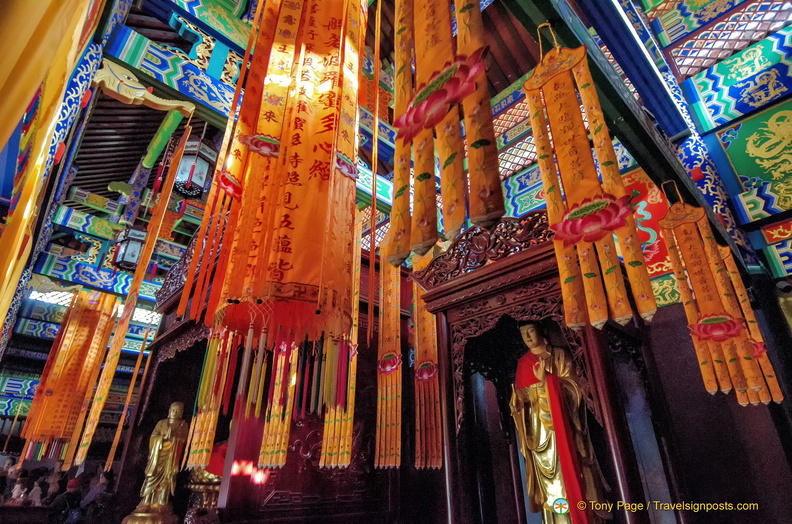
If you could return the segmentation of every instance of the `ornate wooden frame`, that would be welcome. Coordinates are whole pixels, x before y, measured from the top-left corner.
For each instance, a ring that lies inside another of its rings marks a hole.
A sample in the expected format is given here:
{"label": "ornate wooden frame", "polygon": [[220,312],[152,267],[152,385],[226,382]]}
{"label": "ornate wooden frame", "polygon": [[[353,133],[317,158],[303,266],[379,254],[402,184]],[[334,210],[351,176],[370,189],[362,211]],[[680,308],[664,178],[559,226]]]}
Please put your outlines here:
{"label": "ornate wooden frame", "polygon": [[[439,326],[439,333],[448,333],[447,340],[438,340],[440,350],[450,354],[451,373],[453,380],[453,398],[457,435],[462,427],[464,408],[464,370],[465,346],[468,340],[494,328],[501,317],[507,314],[516,320],[550,320],[558,324],[570,350],[577,362],[583,389],[591,407],[593,408],[582,351],[583,342],[580,334],[564,325],[560,286],[555,256],[545,211],[537,211],[520,218],[504,218],[491,230],[475,227],[468,230],[455,240],[445,253],[434,259],[424,271],[413,273],[413,279],[428,292],[424,296],[429,312],[444,314],[446,326]],[[498,385],[498,373],[487,377]]]}

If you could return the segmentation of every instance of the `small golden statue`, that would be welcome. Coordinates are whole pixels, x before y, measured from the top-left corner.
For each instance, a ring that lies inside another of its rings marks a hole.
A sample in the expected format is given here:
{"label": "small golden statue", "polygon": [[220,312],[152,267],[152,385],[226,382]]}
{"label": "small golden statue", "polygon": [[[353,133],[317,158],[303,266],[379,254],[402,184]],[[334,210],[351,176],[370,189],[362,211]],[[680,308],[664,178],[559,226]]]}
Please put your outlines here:
{"label": "small golden statue", "polygon": [[[611,514],[578,510],[578,504],[587,501],[605,502],[603,482],[587,431],[585,408],[570,356],[564,348],[550,346],[539,323],[529,322],[519,326],[521,337],[529,350],[519,361],[511,402],[511,411],[516,425],[520,449],[526,461],[527,488],[531,511],[543,514],[545,523],[599,522],[601,518],[609,519]],[[582,517],[573,519],[573,512]]]}
{"label": "small golden statue", "polygon": [[142,499],[135,511],[124,519],[122,524],[177,524],[178,518],[174,515],[169,499],[174,494],[176,477],[179,472],[189,430],[187,422],[182,418],[184,407],[181,402],[174,402],[170,407],[167,419],[159,420],[150,437],[150,450],[148,462],[145,472],[145,480],[140,492]]}

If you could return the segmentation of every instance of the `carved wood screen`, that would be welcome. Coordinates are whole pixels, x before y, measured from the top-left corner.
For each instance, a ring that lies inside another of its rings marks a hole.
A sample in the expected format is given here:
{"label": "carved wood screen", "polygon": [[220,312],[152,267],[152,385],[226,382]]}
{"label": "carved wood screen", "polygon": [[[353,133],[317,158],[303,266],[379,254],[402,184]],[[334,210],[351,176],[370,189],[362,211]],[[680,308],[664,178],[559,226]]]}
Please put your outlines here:
{"label": "carved wood screen", "polygon": [[449,359],[453,385],[453,401],[457,433],[461,430],[464,410],[465,348],[467,341],[494,328],[504,314],[518,321],[531,320],[547,320],[557,323],[577,364],[581,383],[587,402],[598,417],[587,378],[588,374],[582,355],[582,336],[564,325],[558,272],[545,211],[537,211],[520,218],[504,218],[491,230],[475,227],[466,231],[454,241],[445,253],[435,258],[424,271],[413,273],[413,279],[427,292],[424,297],[428,309],[438,315],[438,348],[446,354],[440,357]]}

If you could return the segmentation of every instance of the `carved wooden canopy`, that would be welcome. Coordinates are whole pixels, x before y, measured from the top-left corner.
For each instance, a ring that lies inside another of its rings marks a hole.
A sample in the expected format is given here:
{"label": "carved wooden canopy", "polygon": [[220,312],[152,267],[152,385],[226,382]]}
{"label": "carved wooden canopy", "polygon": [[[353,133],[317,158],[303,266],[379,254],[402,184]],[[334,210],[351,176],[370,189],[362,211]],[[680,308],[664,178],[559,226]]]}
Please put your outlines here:
{"label": "carved wooden canopy", "polygon": [[[564,322],[558,271],[545,211],[537,211],[520,218],[503,218],[492,230],[476,227],[467,230],[454,241],[445,253],[435,258],[424,271],[413,273],[413,279],[427,292],[424,296],[428,310],[437,314],[442,313],[440,322],[446,322],[445,330],[439,325],[438,333],[447,333],[447,339],[438,341],[440,350],[450,354],[457,432],[461,427],[464,410],[465,347],[468,340],[492,329],[505,314],[518,321],[543,320],[557,323],[583,375],[582,342],[579,334],[566,327]],[[492,369],[477,369],[495,384],[499,397],[509,396],[511,384],[504,374]],[[589,390],[585,376],[581,376],[581,385],[588,396]]]}

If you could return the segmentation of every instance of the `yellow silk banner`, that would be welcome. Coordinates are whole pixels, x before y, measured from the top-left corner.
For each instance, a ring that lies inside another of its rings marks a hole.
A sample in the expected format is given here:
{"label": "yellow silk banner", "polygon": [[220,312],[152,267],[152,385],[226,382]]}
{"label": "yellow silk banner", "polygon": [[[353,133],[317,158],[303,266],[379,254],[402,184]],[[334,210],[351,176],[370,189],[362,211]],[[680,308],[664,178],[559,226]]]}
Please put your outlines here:
{"label": "yellow silk banner", "polygon": [[[415,5],[414,16],[416,79],[419,91],[428,84],[441,69],[443,65],[452,61],[454,55],[451,22],[450,0],[441,0],[433,2],[420,2]],[[414,198],[411,243],[411,250],[420,254],[426,254],[438,240],[437,221],[437,198],[433,133],[431,129],[422,129],[414,142]],[[449,193],[449,207],[459,211],[465,206],[460,204],[460,189],[464,203],[465,181],[450,180],[454,176],[459,176],[462,172],[461,167],[453,167],[454,163],[462,164],[461,140],[452,140],[459,127],[458,110],[448,114],[448,104],[438,103],[436,107],[426,108],[426,112],[431,111],[443,115],[446,119],[431,119],[437,124],[438,137],[444,150],[448,149],[451,153],[441,154],[443,175],[448,173],[448,178],[442,182]],[[457,214],[446,227],[461,228]],[[425,100],[415,100],[413,104],[422,102]]]}
{"label": "yellow silk banner", "polygon": [[3,56],[0,60],[0,81],[3,97],[0,107],[0,147],[4,147],[39,88],[41,92],[36,120],[37,131],[31,139],[30,156],[25,172],[21,174],[22,184],[15,209],[8,216],[0,240],[0,329],[5,319],[23,270],[27,265],[33,243],[32,238],[43,192],[45,170],[48,160],[50,145],[69,76],[78,58],[80,38],[91,2],[87,0],[43,1],[12,0],[4,3],[0,17],[0,38],[3,44]]}
{"label": "yellow silk banner", "polygon": [[[562,290],[565,302],[565,315],[574,329],[582,323],[579,285],[574,281],[581,280],[588,312],[588,320],[595,328],[602,328],[609,316],[618,323],[627,324],[633,317],[613,235],[617,236],[639,314],[647,321],[652,319],[656,306],[627,196],[619,174],[615,156],[585,59],[586,51],[584,46],[574,50],[557,47],[546,54],[524,86],[529,102],[535,142],[542,151],[539,156],[544,188],[549,202],[553,206],[551,228],[555,231],[556,255],[562,271]],[[589,143],[589,131],[594,142],[594,148],[604,173],[601,186]],[[559,191],[553,156],[557,162],[566,201],[561,207],[560,195],[551,193]],[[587,132],[578,100],[578,92],[584,101],[589,128]],[[570,261],[573,257],[573,249],[579,261],[580,273],[576,273]],[[549,145],[552,131],[552,149]]]}
{"label": "yellow silk banner", "polygon": [[[393,186],[394,192],[390,218],[389,241],[381,248],[381,252],[388,262],[395,265],[401,264],[410,254],[412,218],[410,208],[411,160],[411,145],[402,138],[397,136],[395,145]],[[413,0],[396,0],[394,38],[395,67],[394,90],[395,94],[394,115],[404,114],[412,97],[412,51],[414,35],[413,28]]]}
{"label": "yellow silk banner", "polygon": [[83,290],[78,293],[62,325],[60,334],[50,353],[41,381],[34,397],[22,436],[32,442],[48,443],[56,439],[68,441],[81,429],[87,403],[91,396],[113,325],[113,314],[116,304],[116,296],[94,291]]}
{"label": "yellow silk banner", "polygon": [[[586,62],[582,61],[571,67],[579,89],[580,97],[585,110],[596,156],[599,162],[599,166],[605,191],[619,199],[628,197],[619,169],[618,163],[591,74]],[[639,315],[649,322],[656,311],[656,302],[648,298],[653,296],[649,275],[641,249],[641,244],[638,238],[634,217],[632,212],[625,217],[626,226],[615,230],[624,260],[625,266]],[[619,313],[614,312],[614,317],[618,317]]]}
{"label": "yellow silk banner", "polygon": [[433,131],[428,128],[419,133],[414,142],[414,171],[415,175],[413,188],[414,192],[412,225],[411,232],[411,250],[416,253],[425,254],[436,242],[438,238],[437,217],[437,197],[434,170],[435,165],[434,158]]}
{"label": "yellow silk banner", "polygon": [[343,419],[342,440],[339,461],[339,466],[348,466],[351,462],[352,446],[353,442],[352,433],[353,429],[356,393],[356,378],[358,355],[359,319],[362,255],[362,235],[363,219],[362,214],[358,212],[355,219],[355,248],[353,256],[353,279],[352,302],[352,328],[350,336],[350,351],[351,357],[349,365],[349,377],[347,387],[347,408]]}
{"label": "yellow silk banner", "polygon": [[[357,152],[357,99],[363,20],[360,0],[283,2],[277,15],[275,34],[279,35],[271,47],[256,52],[270,55],[258,110],[249,126],[255,126],[255,135],[238,135],[247,148],[234,150],[235,159],[230,169],[241,177],[241,204],[228,220],[235,227],[229,250],[223,249],[218,274],[223,281],[222,292],[210,299],[210,307],[217,303],[217,320],[231,329],[245,330],[252,321],[257,331],[277,332],[277,326],[287,326],[300,338],[305,334],[315,341],[323,331],[328,336],[347,336],[350,327],[351,261]],[[251,78],[264,74],[253,60]],[[251,116],[243,107],[241,120]]]}
{"label": "yellow silk banner", "polygon": [[[342,395],[345,402],[328,402],[325,410],[323,441],[319,467],[344,467],[350,465],[354,408],[354,388],[356,377],[359,304],[360,286],[362,215],[354,209],[354,188],[351,192],[347,184],[353,184],[352,177],[337,177],[332,182],[331,193],[339,205],[331,208],[326,235],[330,239],[324,246],[328,251],[322,255],[324,278],[330,279],[330,289],[337,289],[344,308],[351,311],[351,323],[349,327],[338,325],[336,332],[349,332],[349,339],[339,341],[340,357],[345,361],[339,361],[340,372],[333,370],[341,381],[336,386],[336,394],[341,389],[346,390]],[[357,133],[358,113],[355,105],[357,84],[360,74],[362,57],[358,51],[360,43],[365,37],[364,31],[366,17],[365,12],[355,6],[347,4],[345,42],[342,58],[343,69],[341,99],[341,115],[336,145],[336,168],[351,173],[354,167],[352,163],[357,157],[357,143],[354,139]],[[334,258],[333,264],[342,261],[344,268],[352,268],[352,273],[335,271],[327,262],[329,258]]]}
{"label": "yellow silk banner", "polygon": [[[719,382],[722,393],[728,393],[732,388],[731,383],[725,363],[722,359],[714,359],[709,347],[705,341],[700,340],[696,337],[692,337],[695,350],[697,355],[699,367],[706,390],[711,394],[715,394],[719,388]],[[679,257],[678,250],[672,230],[664,229],[662,233],[663,238],[666,243],[669,254],[669,258],[677,281],[677,285],[684,308],[688,325],[696,324],[699,316],[697,306],[693,297],[684,267]]]}
{"label": "yellow silk banner", "polygon": [[75,465],[81,465],[85,460],[109,392],[124,342],[137,302],[138,295],[162,227],[178,169],[192,128],[187,124],[173,156],[157,203],[153,209],[151,219],[148,225],[146,239],[130,286],[129,291],[110,346],[107,353],[83,434],[75,458]]}
{"label": "yellow silk banner", "polygon": [[[425,303],[422,298],[423,290],[414,282],[413,287],[413,309],[415,364],[415,465],[416,469],[439,469],[443,465],[442,452],[442,428],[440,416],[440,405],[436,324],[435,316],[427,311]],[[413,257],[413,271],[423,271],[433,259],[432,254]]]}
{"label": "yellow silk banner", "polygon": [[401,267],[388,264],[380,264],[379,332],[377,376],[378,380],[377,413],[378,421],[375,442],[375,467],[380,468],[399,467],[401,462],[401,400],[402,376],[400,309],[400,289]]}
{"label": "yellow silk banner", "polygon": [[[484,69],[482,67],[474,79],[476,89],[462,101],[465,117],[466,138],[468,146],[469,195],[470,217],[473,224],[487,227],[493,224],[505,214],[505,208],[499,170],[497,145],[494,128],[490,97]],[[485,47],[484,32],[480,4],[469,0],[455,0],[458,33],[457,44],[458,53],[467,57],[480,56]],[[452,239],[456,235],[446,237]]]}
{"label": "yellow silk banner", "polygon": [[[532,129],[537,130],[534,134],[534,139],[545,196],[548,220],[551,225],[561,221],[566,211],[566,205],[563,199],[549,136],[545,131],[547,127],[546,118],[540,90],[526,92]],[[565,316],[565,321],[571,329],[581,329],[587,322],[585,294],[578,260],[573,246],[565,246],[561,240],[554,240],[554,247],[559,269],[559,277],[561,285]],[[591,313],[592,324],[607,321],[607,311],[603,306]]]}
{"label": "yellow silk banner", "polygon": [[[466,207],[466,178],[462,159],[464,155],[464,145],[460,130],[460,120],[458,107],[454,106],[435,129],[436,135],[436,150],[440,160],[441,176],[440,180],[442,200],[442,209],[444,224],[444,235],[446,239],[453,240],[463,229],[467,212]],[[471,169],[471,180],[473,175]]]}
{"label": "yellow silk banner", "polygon": [[[715,392],[712,375],[716,377],[720,390],[727,393],[733,387],[740,405],[779,402],[783,399],[765,349],[742,283],[738,275],[730,275],[732,268],[737,270],[728,248],[722,249],[717,245],[703,209],[678,203],[670,207],[665,217],[659,222],[670,247],[671,260],[678,275],[687,273],[696,300],[686,305],[686,313],[706,388],[711,393]],[[680,280],[680,289],[684,296],[689,294],[686,280]],[[706,369],[707,365],[714,368],[714,374]]]}
{"label": "yellow silk banner", "polygon": [[773,368],[768,358],[764,343],[764,339],[759,327],[749,300],[745,286],[739,273],[730,248],[726,246],[718,246],[720,257],[723,261],[734,289],[741,311],[746,322],[751,339],[753,354],[760,366],[771,397],[773,401],[780,403],[784,398]]}

